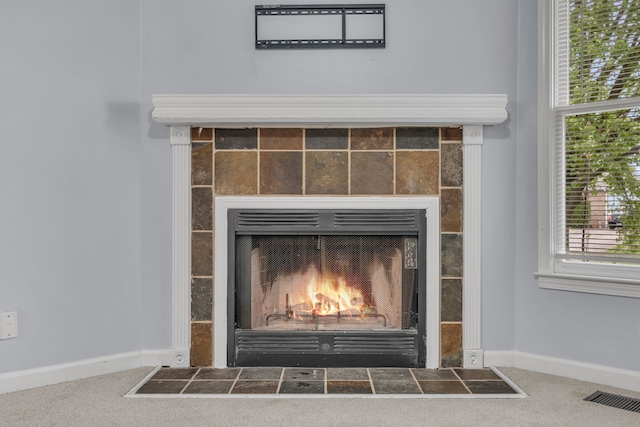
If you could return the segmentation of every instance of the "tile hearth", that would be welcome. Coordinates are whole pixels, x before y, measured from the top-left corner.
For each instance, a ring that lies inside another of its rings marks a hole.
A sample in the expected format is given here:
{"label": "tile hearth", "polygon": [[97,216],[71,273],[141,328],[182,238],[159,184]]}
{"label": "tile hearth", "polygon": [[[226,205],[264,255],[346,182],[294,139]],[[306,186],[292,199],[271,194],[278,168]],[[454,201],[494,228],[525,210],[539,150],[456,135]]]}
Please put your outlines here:
{"label": "tile hearth", "polygon": [[322,395],[334,395],[369,396],[378,395],[415,397],[419,395],[459,397],[525,397],[524,393],[492,369],[472,370],[448,368],[435,370],[400,368],[288,368],[274,367],[217,369],[213,368],[165,368],[158,369],[129,392],[128,396],[143,397],[222,397],[226,395],[242,396],[304,395],[311,397]]}

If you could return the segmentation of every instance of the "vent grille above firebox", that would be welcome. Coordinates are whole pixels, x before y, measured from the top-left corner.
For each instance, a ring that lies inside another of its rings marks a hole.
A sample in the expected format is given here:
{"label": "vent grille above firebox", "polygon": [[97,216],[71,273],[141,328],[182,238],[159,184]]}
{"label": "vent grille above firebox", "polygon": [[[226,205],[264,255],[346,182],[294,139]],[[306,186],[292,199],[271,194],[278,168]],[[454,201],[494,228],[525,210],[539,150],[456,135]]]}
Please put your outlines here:
{"label": "vent grille above firebox", "polygon": [[418,210],[305,210],[268,209],[264,210],[245,210],[239,209],[230,211],[229,215],[235,215],[234,221],[236,232],[267,233],[276,232],[281,233],[307,231],[312,232],[338,232],[343,233],[347,227],[350,232],[377,232],[386,233],[402,231],[417,231],[419,226],[419,215],[425,215],[424,211]]}
{"label": "vent grille above firebox", "polygon": [[383,226],[381,227],[392,226],[406,226],[412,228],[416,226],[416,218],[415,211],[400,210],[398,211],[370,212],[336,212],[334,216],[336,227]]}
{"label": "vent grille above firebox", "polygon": [[302,212],[262,211],[258,212],[254,211],[243,211],[238,212],[237,221],[238,228],[255,227],[287,227],[294,226],[319,227],[319,216],[318,212]]}

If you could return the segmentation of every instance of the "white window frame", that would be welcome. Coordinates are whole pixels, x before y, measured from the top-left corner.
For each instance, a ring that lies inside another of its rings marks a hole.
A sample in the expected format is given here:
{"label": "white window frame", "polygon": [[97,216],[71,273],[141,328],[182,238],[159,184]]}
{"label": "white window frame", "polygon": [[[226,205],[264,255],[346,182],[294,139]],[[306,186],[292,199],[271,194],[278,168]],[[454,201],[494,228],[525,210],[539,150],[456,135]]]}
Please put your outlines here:
{"label": "white window frame", "polygon": [[555,2],[567,0],[538,0],[538,40],[539,44],[538,71],[538,137],[539,141],[538,162],[538,237],[538,270],[536,274],[540,288],[640,298],[640,267],[604,264],[579,263],[556,258],[557,241],[556,237],[555,216],[556,210],[563,208],[557,204],[556,183],[562,177],[556,176],[556,156],[558,144],[556,137],[556,119],[557,109],[554,105],[554,96],[556,88],[555,73],[556,61],[555,52],[557,48],[555,37],[556,30],[555,11]]}

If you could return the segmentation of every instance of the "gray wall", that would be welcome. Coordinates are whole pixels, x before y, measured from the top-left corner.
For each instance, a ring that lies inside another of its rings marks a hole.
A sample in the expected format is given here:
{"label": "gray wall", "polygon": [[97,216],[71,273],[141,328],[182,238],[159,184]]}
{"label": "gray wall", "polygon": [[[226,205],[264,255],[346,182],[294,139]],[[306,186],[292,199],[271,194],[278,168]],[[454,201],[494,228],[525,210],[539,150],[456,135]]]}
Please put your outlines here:
{"label": "gray wall", "polygon": [[[639,354],[640,301],[539,290],[533,276],[536,266],[536,21],[535,2],[528,0],[396,0],[387,3],[387,48],[382,50],[260,51],[253,49],[253,3],[242,1],[202,0],[113,0],[109,2],[70,0],[54,2],[29,1],[3,2],[0,16],[1,90],[0,112],[4,141],[0,165],[0,311],[19,310],[20,338],[0,342],[0,373],[142,349],[162,349],[171,346],[170,326],[171,292],[171,155],[167,128],[150,120],[152,93],[506,93],[509,98],[509,119],[503,124],[485,129],[483,156],[483,346],[489,350],[517,350],[632,369],[632,354]],[[627,339],[617,324],[631,325],[633,338]]]}
{"label": "gray wall", "polygon": [[2,149],[0,155],[0,312],[18,310],[19,338],[0,341],[0,373],[79,360],[140,349],[141,260],[140,201],[141,147],[139,135],[139,9],[137,3],[126,0],[97,1],[73,0],[53,1],[1,1],[0,10],[0,121],[2,132]]}

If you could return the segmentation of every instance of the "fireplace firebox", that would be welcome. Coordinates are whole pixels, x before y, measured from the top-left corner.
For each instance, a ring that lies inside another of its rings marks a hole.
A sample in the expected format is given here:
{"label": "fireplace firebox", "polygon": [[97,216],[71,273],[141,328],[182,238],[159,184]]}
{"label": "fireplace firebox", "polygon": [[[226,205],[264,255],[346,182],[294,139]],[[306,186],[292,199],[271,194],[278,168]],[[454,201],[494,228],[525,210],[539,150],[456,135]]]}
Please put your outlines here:
{"label": "fireplace firebox", "polygon": [[426,213],[422,209],[344,210],[336,209],[296,210],[276,209],[229,209],[228,214],[229,271],[227,360],[229,366],[400,367],[424,367],[426,356],[425,335]]}

